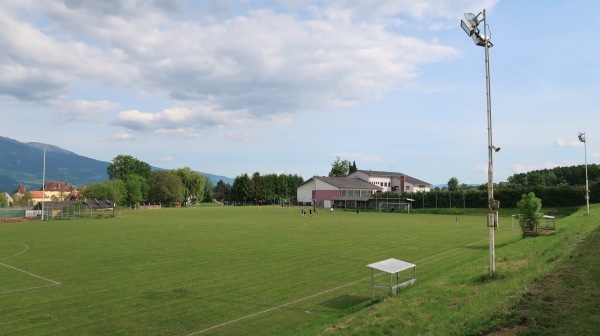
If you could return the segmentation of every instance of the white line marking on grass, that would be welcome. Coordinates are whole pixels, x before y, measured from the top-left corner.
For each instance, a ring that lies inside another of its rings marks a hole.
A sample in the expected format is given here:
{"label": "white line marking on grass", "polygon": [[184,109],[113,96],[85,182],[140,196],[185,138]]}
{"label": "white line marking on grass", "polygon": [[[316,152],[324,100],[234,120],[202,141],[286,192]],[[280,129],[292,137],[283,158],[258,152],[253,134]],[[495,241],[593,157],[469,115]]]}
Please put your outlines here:
{"label": "white line marking on grass", "polygon": [[24,288],[12,290],[8,291],[0,292],[0,294],[4,294],[11,293],[27,291],[37,289],[54,286],[61,284],[59,283],[55,284],[51,284],[40,286]]}
{"label": "white line marking on grass", "polygon": [[[207,328],[202,330],[196,331],[186,335],[186,336],[190,336],[199,334],[231,324],[253,317],[276,310],[282,308],[316,297],[347,287],[351,285],[371,279],[371,276],[363,278],[334,288],[333,288],[299,299],[276,306],[265,310],[254,313]],[[479,240],[468,244],[463,245],[459,247],[448,250],[415,262],[415,263],[419,263],[436,257],[441,256],[449,252],[456,250],[475,244],[485,241],[487,241],[487,237],[486,239]],[[385,273],[382,272],[374,276],[376,277]],[[310,313],[310,311],[306,311],[304,312]]]}
{"label": "white line marking on grass", "polygon": [[298,303],[330,292],[346,287],[365,280],[366,279],[370,279],[370,275],[369,277],[351,282],[340,286],[317,293],[312,295],[289,302],[280,305],[261,311],[251,314],[226,322],[201,330],[193,332],[186,335],[189,336],[196,335],[237,322],[272,311]]}
{"label": "white line marking on grass", "polygon": [[7,257],[1,258],[0,259],[1,260],[9,259],[10,258],[15,257],[27,251],[29,247],[25,244],[15,243],[4,243],[2,244],[13,245],[20,245],[26,247],[22,251],[18,253]]}
{"label": "white line marking on grass", "polygon": [[50,282],[55,285],[59,285],[62,283],[43,277],[26,271],[4,263],[0,263],[0,265],[7,267],[26,274],[43,280]]}
{"label": "white line marking on grass", "polygon": [[[14,292],[18,292],[36,289],[47,287],[51,286],[60,285],[61,283],[29,272],[15,267],[4,263],[0,263],[0,266],[2,266],[15,270],[19,272],[24,273],[30,276],[41,279],[45,281],[50,282],[50,284],[39,286],[23,288],[12,290],[0,292],[2,294]],[[22,251],[16,254],[6,257],[0,259],[3,260],[15,257],[25,252],[29,249],[28,245],[24,244],[8,243],[3,243],[6,244],[20,245],[26,247]]]}

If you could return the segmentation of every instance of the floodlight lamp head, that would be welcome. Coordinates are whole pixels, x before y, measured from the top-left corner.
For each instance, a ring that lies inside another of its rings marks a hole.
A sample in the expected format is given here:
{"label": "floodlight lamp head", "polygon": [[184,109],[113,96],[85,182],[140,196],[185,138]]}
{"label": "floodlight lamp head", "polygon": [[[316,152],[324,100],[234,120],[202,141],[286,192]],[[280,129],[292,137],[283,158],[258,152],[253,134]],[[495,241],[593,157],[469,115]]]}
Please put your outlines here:
{"label": "floodlight lamp head", "polygon": [[502,149],[499,147],[497,147],[493,145],[492,144],[491,149],[492,149],[496,152],[498,152]]}
{"label": "floodlight lamp head", "polygon": [[472,24],[472,23],[467,20],[463,19],[461,19],[461,26],[462,28],[468,36],[473,36],[474,34],[478,34],[479,32],[478,28]]}
{"label": "floodlight lamp head", "polygon": [[481,11],[480,13],[476,15],[472,13],[464,13],[464,15],[465,19],[469,22],[471,26],[476,27],[478,26],[481,21],[478,17],[483,13]]}
{"label": "floodlight lamp head", "polygon": [[493,45],[489,39],[489,36],[485,36],[477,31],[477,32],[472,35],[471,36],[474,42],[477,46],[480,46],[485,47],[487,43],[488,48],[489,47],[493,47]]}
{"label": "floodlight lamp head", "polygon": [[586,141],[585,136],[585,132],[583,133],[579,133],[578,138],[581,141],[579,142],[583,142],[585,143]]}

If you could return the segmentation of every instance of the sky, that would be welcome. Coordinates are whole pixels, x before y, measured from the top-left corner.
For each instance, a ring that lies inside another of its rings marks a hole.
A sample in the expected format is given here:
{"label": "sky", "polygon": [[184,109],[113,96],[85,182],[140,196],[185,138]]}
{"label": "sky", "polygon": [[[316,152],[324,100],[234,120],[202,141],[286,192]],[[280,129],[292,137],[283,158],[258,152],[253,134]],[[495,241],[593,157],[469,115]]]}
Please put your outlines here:
{"label": "sky", "polygon": [[[480,13],[485,7],[491,47],[489,53],[493,145],[502,149],[493,155],[494,182],[502,182],[512,175],[540,169],[600,162],[600,46],[598,42],[600,2],[592,0],[572,1],[425,0],[236,1],[148,0],[7,0],[0,2],[0,135],[24,142],[45,142],[96,160],[111,161],[116,155],[129,155],[157,167],[168,169],[188,167],[196,171],[231,177],[253,172],[297,174],[306,178],[327,175],[336,157],[356,163],[358,169],[400,172],[432,184],[445,184],[454,176],[462,185],[487,183],[488,144],[485,49],[475,45],[459,26],[464,13]],[[578,140],[578,132],[586,132],[586,146]]]}

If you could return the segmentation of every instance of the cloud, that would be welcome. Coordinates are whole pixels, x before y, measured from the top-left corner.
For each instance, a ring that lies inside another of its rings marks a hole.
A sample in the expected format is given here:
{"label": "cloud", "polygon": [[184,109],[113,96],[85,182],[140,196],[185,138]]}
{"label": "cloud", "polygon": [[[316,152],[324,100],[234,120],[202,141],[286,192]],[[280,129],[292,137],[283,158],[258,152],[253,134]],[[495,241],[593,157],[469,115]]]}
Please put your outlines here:
{"label": "cloud", "polygon": [[582,147],[583,145],[583,143],[577,140],[575,141],[568,141],[561,139],[557,139],[556,138],[555,143],[558,147]]}
{"label": "cloud", "polygon": [[[111,123],[137,131],[186,136],[200,136],[204,129],[226,125],[247,126],[259,121],[283,125],[290,124],[294,114],[317,109],[325,111],[378,99],[389,92],[413,85],[423,66],[457,57],[459,51],[434,39],[426,40],[403,35],[396,28],[399,19],[394,15],[403,14],[402,23],[432,17],[452,17],[454,13],[479,2],[466,0],[458,3],[435,0],[424,2],[355,1],[321,2],[284,2],[292,11],[256,8],[242,11],[228,17],[194,18],[180,14],[193,3],[172,0],[44,1],[22,0],[5,3],[0,23],[4,28],[0,34],[0,44],[8,46],[0,53],[0,94],[19,100],[49,104],[53,101],[69,101],[74,86],[84,84],[97,87],[124,88],[135,94],[164,97],[175,107],[152,113],[139,106],[120,112]],[[77,121],[95,121],[92,114],[65,113],[67,119]],[[375,19],[366,13],[379,13],[384,20]],[[220,10],[237,7],[224,4]],[[71,112],[83,107],[71,106]]]}
{"label": "cloud", "polygon": [[165,156],[167,157],[162,157],[157,160],[160,162],[169,162],[173,161],[173,158],[169,156]]}
{"label": "cloud", "polygon": [[96,101],[80,100],[72,101],[55,100],[48,102],[59,112],[57,112],[64,120],[83,122],[105,123],[109,119],[105,116],[107,112],[117,109],[120,105],[118,103],[105,100]]}
{"label": "cloud", "polygon": [[201,135],[200,131],[209,127],[222,126],[244,126],[252,122],[245,111],[232,111],[222,110],[212,106],[199,106],[193,109],[187,108],[177,108],[179,107],[168,108],[156,113],[131,110],[119,112],[116,117],[112,122],[115,125],[122,126],[135,131],[152,132],[165,135],[175,135],[187,137],[197,137]]}
{"label": "cloud", "polygon": [[420,20],[425,20],[433,17],[437,18],[441,17],[450,19],[456,22],[456,17],[467,11],[471,11],[475,8],[490,8],[500,0],[465,0],[455,1],[439,0],[417,1],[362,0],[348,0],[326,1],[302,0],[287,0],[286,2],[290,7],[299,8],[310,6],[312,11],[326,16],[333,9],[343,10],[348,12],[347,16],[358,17],[365,20],[388,19],[393,22],[398,19],[397,16],[404,16]]}
{"label": "cloud", "polygon": [[118,133],[113,135],[113,139],[120,140],[130,140],[134,139],[133,135],[132,135],[128,133]]}
{"label": "cloud", "polygon": [[354,161],[358,161],[364,163],[377,163],[386,162],[390,160],[390,158],[384,158],[379,156],[373,155],[367,155],[356,153],[334,153],[329,156],[334,157],[332,158],[339,157],[343,160]]}
{"label": "cloud", "polygon": [[561,166],[560,164],[556,163],[548,162],[547,162],[537,165],[510,164],[515,174],[526,173],[531,171],[538,170],[549,169]]}

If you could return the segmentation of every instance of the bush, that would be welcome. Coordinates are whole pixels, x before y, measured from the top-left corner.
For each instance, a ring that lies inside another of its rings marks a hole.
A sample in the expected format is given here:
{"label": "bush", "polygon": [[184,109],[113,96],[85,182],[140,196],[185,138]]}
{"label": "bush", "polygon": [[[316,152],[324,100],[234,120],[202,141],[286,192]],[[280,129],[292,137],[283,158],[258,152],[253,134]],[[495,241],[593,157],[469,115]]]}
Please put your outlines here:
{"label": "bush", "polygon": [[535,196],[534,192],[530,192],[527,194],[523,194],[521,200],[517,203],[517,207],[521,216],[519,220],[522,230],[536,231],[542,216],[540,212],[542,205],[541,200]]}

